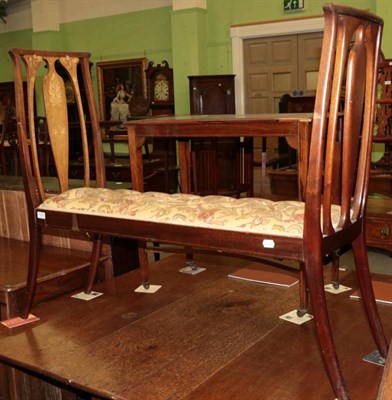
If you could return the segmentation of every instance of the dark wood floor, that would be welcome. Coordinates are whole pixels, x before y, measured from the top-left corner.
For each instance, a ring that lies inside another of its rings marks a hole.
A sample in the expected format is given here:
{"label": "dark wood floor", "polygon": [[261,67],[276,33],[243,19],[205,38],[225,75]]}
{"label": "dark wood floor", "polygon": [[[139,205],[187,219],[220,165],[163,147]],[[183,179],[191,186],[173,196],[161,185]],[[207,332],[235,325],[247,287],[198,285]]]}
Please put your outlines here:
{"label": "dark wood floor", "polygon": [[[142,294],[133,292],[139,281],[138,270],[127,273],[96,287],[105,294],[90,302],[83,302],[66,295],[34,307],[34,314],[41,318],[38,322],[11,330],[0,326],[0,361],[34,372],[71,391],[82,390],[99,398],[150,400],[275,400],[334,399],[320,356],[312,321],[300,326],[279,320],[278,316],[298,307],[298,285],[288,288],[274,287],[229,279],[226,274],[248,264],[248,260],[218,256],[199,255],[195,257],[199,265],[207,268],[206,272],[193,276],[178,273],[178,269],[184,266],[184,255],[178,254],[151,265],[151,283],[163,285],[156,294]],[[376,398],[383,368],[362,361],[362,357],[375,349],[362,309],[361,302],[348,299],[350,291],[339,295],[327,294],[334,334],[342,367],[352,400],[371,400]],[[380,305],[379,309],[389,340],[392,332],[392,306]],[[343,275],[342,283],[356,288],[355,275],[351,272]],[[22,387],[24,380],[14,377],[16,384]]]}

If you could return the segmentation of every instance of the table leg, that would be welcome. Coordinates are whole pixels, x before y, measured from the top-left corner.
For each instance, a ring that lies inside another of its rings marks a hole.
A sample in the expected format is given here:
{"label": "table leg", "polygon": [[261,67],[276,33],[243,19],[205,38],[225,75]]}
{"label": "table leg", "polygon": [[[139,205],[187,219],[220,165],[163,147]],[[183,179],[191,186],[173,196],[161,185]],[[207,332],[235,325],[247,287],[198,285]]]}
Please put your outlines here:
{"label": "table leg", "polygon": [[135,127],[130,125],[128,128],[128,139],[129,149],[130,163],[132,182],[132,186],[133,190],[143,192],[144,190],[143,161],[142,156],[142,147],[146,138],[137,138],[136,135]]}
{"label": "table leg", "polygon": [[191,161],[189,144],[189,140],[188,139],[184,140],[179,140],[179,153],[180,173],[181,193],[191,193],[191,181],[190,177],[191,173]]}
{"label": "table leg", "polygon": [[308,122],[302,122],[302,120],[299,124],[299,131],[298,154],[298,186],[299,200],[304,201],[308,168],[309,151],[310,145],[311,129],[312,125]]}

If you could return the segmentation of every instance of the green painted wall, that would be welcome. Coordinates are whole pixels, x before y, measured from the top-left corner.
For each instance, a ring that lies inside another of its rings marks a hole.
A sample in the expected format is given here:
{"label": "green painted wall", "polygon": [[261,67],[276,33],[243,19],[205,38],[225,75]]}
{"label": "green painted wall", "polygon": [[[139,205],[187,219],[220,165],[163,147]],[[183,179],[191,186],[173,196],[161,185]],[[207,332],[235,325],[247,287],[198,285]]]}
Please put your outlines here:
{"label": "green painted wall", "polygon": [[88,50],[92,55],[92,62],[111,60],[145,57],[156,62],[160,62],[165,59],[170,63],[172,59],[171,50],[171,7],[164,7],[166,8],[155,9],[103,18],[94,19],[71,23],[61,25],[61,32],[64,37],[64,48],[75,50]]}
{"label": "green painted wall", "polygon": [[384,20],[384,24],[383,41],[382,48],[386,57],[388,58],[392,58],[392,4],[391,0],[376,0],[376,6],[377,14],[381,16]]}
{"label": "green painted wall", "polygon": [[[109,17],[88,20],[61,25],[61,33],[64,38],[64,50],[90,51],[93,64],[102,61],[107,61],[146,57],[148,61],[159,63],[163,60],[167,60],[171,66],[172,62],[171,32],[171,7],[131,13]],[[96,70],[95,65],[92,69],[92,78],[96,82]]]}
{"label": "green painted wall", "polygon": [[10,58],[8,54],[8,49],[12,47],[17,48],[30,48],[31,46],[32,30],[22,30],[24,31],[19,31],[1,34],[0,35],[0,82],[12,81],[13,79],[12,63]]}
{"label": "green painted wall", "polygon": [[174,79],[175,101],[175,110],[176,114],[188,114],[190,109],[189,104],[189,92],[188,75],[200,75],[209,73],[208,65],[207,40],[206,10],[191,8],[193,9],[182,10],[172,13],[172,34],[173,56],[173,67],[175,75]]}
{"label": "green painted wall", "polygon": [[[30,30],[0,34],[0,60],[1,64],[0,75],[0,81],[12,81],[12,66],[7,52],[9,47],[19,47],[62,50],[89,51],[92,56],[92,62],[127,59],[144,57],[159,64],[163,60],[167,60],[171,66],[172,60],[171,27],[171,6],[155,9],[103,18],[93,19],[65,24],[61,24],[59,32],[50,31],[34,33]],[[96,79],[96,69],[94,66],[92,70],[93,79]]]}
{"label": "green painted wall", "polygon": [[[62,24],[59,32],[46,32],[34,33],[30,30],[0,34],[0,81],[12,81],[12,71],[11,64],[7,51],[9,47],[30,47],[52,49],[66,49],[91,51],[93,64],[100,61],[145,57],[150,61],[158,63],[166,59],[174,69],[175,78],[176,112],[182,114],[189,111],[188,88],[188,74],[223,74],[232,73],[232,63],[230,25],[322,15],[322,5],[326,0],[305,0],[305,12],[283,13],[283,0],[207,0],[207,10],[195,9],[172,11],[171,7],[166,7],[102,18]],[[367,9],[380,15],[385,19],[386,25],[384,30],[383,49],[386,57],[392,57],[392,2],[388,0],[350,0],[350,6]],[[96,79],[96,68],[92,68],[93,79]],[[336,0],[336,3],[346,4],[347,0]]]}
{"label": "green painted wall", "polygon": [[[211,74],[225,74],[232,73],[231,45],[230,30],[230,25],[251,23],[314,16],[320,16],[323,14],[322,5],[326,2],[323,0],[305,0],[305,11],[290,13],[283,12],[283,0],[207,0],[208,52],[208,72]],[[367,9],[373,12],[377,12],[376,0],[350,0],[349,5],[356,8]],[[383,12],[379,15],[385,15],[387,8],[392,13],[392,2],[389,0],[377,0],[377,3],[383,3]],[[335,0],[334,4],[347,4],[347,0]],[[392,47],[392,34],[389,34],[389,42]],[[390,17],[388,21],[392,21]],[[392,56],[392,52],[388,53]]]}

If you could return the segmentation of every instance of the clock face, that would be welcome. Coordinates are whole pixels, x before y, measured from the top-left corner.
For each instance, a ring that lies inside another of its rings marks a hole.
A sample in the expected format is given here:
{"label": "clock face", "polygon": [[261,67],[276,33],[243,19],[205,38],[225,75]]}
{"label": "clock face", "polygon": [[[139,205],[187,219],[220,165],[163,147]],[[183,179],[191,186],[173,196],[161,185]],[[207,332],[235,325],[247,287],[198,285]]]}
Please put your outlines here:
{"label": "clock face", "polygon": [[154,82],[154,100],[157,101],[168,101],[169,99],[169,84],[167,80],[158,80]]}

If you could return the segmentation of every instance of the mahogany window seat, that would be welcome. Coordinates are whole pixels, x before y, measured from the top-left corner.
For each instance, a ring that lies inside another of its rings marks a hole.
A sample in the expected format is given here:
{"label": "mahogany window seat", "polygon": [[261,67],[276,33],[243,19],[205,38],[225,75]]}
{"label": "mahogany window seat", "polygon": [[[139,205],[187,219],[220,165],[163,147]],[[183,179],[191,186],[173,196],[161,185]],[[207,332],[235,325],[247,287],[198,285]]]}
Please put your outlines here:
{"label": "mahogany window seat", "polygon": [[[375,301],[370,276],[364,232],[364,226],[374,118],[378,57],[383,21],[372,14],[347,7],[329,4],[324,6],[325,28],[314,116],[287,115],[283,117],[269,116],[210,116],[159,118],[149,121],[133,121],[128,124],[128,133],[133,191],[113,191],[106,188],[102,141],[91,80],[89,54],[77,52],[56,52],[21,49],[10,49],[14,70],[19,148],[28,207],[31,244],[25,308],[21,315],[24,320],[29,316],[34,297],[39,267],[42,229],[48,227],[87,232],[93,237],[90,273],[85,288],[86,294],[91,292],[105,235],[137,239],[142,284],[149,287],[146,242],[168,243],[242,255],[288,259],[303,263],[317,336],[328,375],[336,397],[341,400],[349,398],[340,367],[332,335],[324,290],[323,265],[325,258],[335,254],[348,245],[352,246],[364,307],[381,357],[386,357],[388,348]],[[303,201],[273,202],[255,198],[238,199],[216,196],[201,197],[189,194],[189,141],[191,137],[216,136],[237,136],[268,135],[289,136],[299,147],[299,164],[302,169],[300,193]],[[143,193],[143,175],[142,148],[147,136],[166,138],[175,137],[179,139],[182,194]],[[26,130],[25,106],[27,102],[30,121],[34,113],[34,91],[45,65],[47,73],[42,80],[44,101],[51,145],[58,173],[61,194],[47,198],[42,187],[36,149],[29,149],[29,138],[34,139],[34,129]],[[68,184],[67,129],[66,97],[63,78],[55,71],[59,63],[66,70],[74,90],[79,113],[85,164],[84,171],[85,188],[70,189]],[[90,179],[89,148],[83,106],[87,106],[91,123],[97,186],[92,189]],[[340,95],[343,91],[345,96],[343,146],[336,146],[337,135],[340,131],[339,112]],[[77,64],[81,66],[86,99],[82,99],[77,73]],[[25,68],[27,72],[27,96],[22,92]],[[338,185],[333,181],[338,167],[342,183]],[[338,204],[332,204],[335,197],[340,199]],[[312,130],[309,148],[310,125]],[[338,166],[334,159],[342,161]]]}

